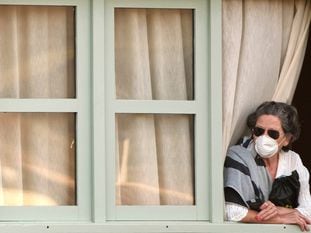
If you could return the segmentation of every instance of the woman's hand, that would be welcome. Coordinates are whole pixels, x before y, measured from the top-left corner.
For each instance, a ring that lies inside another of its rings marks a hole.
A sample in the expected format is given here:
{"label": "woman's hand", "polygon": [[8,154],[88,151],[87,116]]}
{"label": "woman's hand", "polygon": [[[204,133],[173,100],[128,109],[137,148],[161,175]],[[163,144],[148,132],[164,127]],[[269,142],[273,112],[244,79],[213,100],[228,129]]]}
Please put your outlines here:
{"label": "woman's hand", "polygon": [[296,209],[292,209],[280,207],[275,206],[272,202],[268,201],[267,201],[260,206],[260,211],[255,217],[258,221],[263,222],[268,221],[277,222],[285,224],[294,224],[299,226],[302,231],[308,231],[310,230],[308,224],[311,224],[311,220],[303,215],[298,211]]}
{"label": "woman's hand", "polygon": [[278,207],[276,207],[271,201],[267,201],[260,206],[260,210],[256,216],[256,219],[259,221],[263,221],[268,220],[277,216],[279,213]]}
{"label": "woman's hand", "polygon": [[297,211],[296,209],[283,207],[277,206],[279,216],[280,215],[282,215],[289,214],[289,213]]}
{"label": "woman's hand", "polygon": [[311,223],[310,219],[301,214],[299,211],[295,210],[291,212],[286,214],[280,215],[280,220],[281,218],[282,223],[287,224],[295,224],[299,226],[302,231],[308,231],[310,230],[308,226],[308,224],[311,224]]}

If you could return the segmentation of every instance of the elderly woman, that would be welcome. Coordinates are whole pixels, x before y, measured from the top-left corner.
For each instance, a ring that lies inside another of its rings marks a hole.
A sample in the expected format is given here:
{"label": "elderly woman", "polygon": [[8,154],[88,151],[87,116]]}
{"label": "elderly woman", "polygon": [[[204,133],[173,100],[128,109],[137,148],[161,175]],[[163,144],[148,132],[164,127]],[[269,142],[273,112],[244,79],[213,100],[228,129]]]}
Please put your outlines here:
{"label": "elderly woman", "polygon": [[251,137],[244,138],[240,144],[231,147],[228,151],[225,162],[224,171],[224,187],[226,204],[225,207],[227,220],[232,221],[255,223],[296,224],[300,227],[302,231],[309,230],[308,226],[311,216],[311,200],[309,188],[309,175],[308,171],[304,166],[298,154],[290,150],[291,143],[299,137],[300,131],[300,126],[296,109],[292,106],[284,103],[270,101],[262,103],[256,110],[248,116],[247,125],[251,132]]}

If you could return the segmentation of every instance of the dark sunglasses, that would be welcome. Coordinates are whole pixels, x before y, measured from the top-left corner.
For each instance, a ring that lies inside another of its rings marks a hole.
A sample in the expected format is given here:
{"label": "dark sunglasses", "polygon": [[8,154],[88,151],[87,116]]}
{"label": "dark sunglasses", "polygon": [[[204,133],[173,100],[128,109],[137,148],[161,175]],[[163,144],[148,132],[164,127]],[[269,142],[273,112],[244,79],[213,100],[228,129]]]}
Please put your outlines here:
{"label": "dark sunglasses", "polygon": [[[259,127],[254,127],[252,130],[253,134],[257,137],[258,137],[264,134],[266,130],[266,129]],[[268,128],[267,133],[269,136],[270,137],[276,140],[277,139],[278,139],[280,135],[279,131],[271,129],[269,129]]]}

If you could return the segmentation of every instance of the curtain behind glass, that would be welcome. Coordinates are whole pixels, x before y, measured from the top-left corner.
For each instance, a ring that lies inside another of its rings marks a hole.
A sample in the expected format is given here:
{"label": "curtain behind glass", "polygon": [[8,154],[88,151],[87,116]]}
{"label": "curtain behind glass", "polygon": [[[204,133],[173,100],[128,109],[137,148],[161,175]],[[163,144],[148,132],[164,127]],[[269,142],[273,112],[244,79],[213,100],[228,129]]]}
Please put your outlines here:
{"label": "curtain behind glass", "polygon": [[[116,95],[117,99],[160,100],[193,100],[193,15],[192,10],[138,9],[115,9]],[[116,118],[117,146],[117,163],[118,169],[116,189],[117,194],[116,198],[119,205],[194,205],[194,194],[193,131],[193,118],[185,115],[137,114],[117,114]]]}
{"label": "curtain behind glass", "polygon": [[0,98],[71,98],[75,97],[75,77],[74,68],[75,64],[74,55],[74,8],[70,7],[54,7],[32,6],[0,6],[0,27],[1,31],[0,42]]}
{"label": "curtain behind glass", "polygon": [[192,10],[140,9],[116,9],[115,14],[115,19],[116,75],[116,95],[118,99],[142,99],[146,100],[150,99],[161,100],[192,100],[194,95],[193,90],[193,29]]}
{"label": "curtain behind glass", "polygon": [[[76,205],[75,162],[75,113],[0,113],[0,181],[0,205]],[[28,6],[2,6],[0,8],[0,98],[75,98],[75,78],[74,29],[74,7]]]}

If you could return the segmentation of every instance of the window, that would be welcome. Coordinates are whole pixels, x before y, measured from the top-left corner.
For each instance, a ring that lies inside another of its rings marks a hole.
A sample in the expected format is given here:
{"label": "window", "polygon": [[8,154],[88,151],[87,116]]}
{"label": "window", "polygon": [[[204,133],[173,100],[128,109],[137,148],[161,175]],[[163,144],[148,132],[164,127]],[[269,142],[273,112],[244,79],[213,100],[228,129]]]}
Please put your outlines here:
{"label": "window", "polygon": [[[40,232],[45,230],[62,232],[123,231],[166,231],[173,224],[177,231],[202,230],[198,220],[203,224],[223,222],[221,136],[221,101],[220,44],[220,2],[216,0],[157,0],[16,0],[12,1],[0,0],[0,27],[15,31],[0,37],[0,79],[10,82],[8,86],[0,86],[0,123],[7,133],[0,135],[0,145],[12,154],[19,150],[21,154],[27,154],[25,165],[18,167],[14,161],[6,161],[25,177],[25,192],[35,190],[39,196],[28,202],[19,202],[17,193],[13,201],[0,206],[0,221],[12,221],[12,224],[0,225],[0,229],[25,229]],[[2,183],[14,176],[12,168],[4,168],[5,176]],[[30,170],[39,184],[36,190],[28,179]],[[52,181],[70,188],[60,190],[48,182]],[[69,198],[62,201],[55,198],[60,193]],[[15,135],[21,142],[19,147],[11,138]],[[26,132],[20,138],[13,130]],[[148,223],[134,223],[142,220],[153,220]],[[143,30],[139,23],[149,24]],[[32,31],[27,37],[20,37],[26,35],[25,30]],[[8,146],[8,142],[13,142],[12,151]],[[148,37],[148,46],[142,42]],[[35,25],[20,26],[31,22]],[[39,151],[37,156],[32,150]],[[124,27],[124,23],[133,25]],[[51,140],[52,144],[47,144],[47,140]],[[65,168],[59,170],[59,164]]]}
{"label": "window", "polygon": [[[165,220],[188,219],[208,219],[208,195],[207,190],[209,167],[200,165],[209,164],[207,155],[208,148],[206,141],[207,137],[208,108],[206,87],[208,87],[208,70],[205,62],[209,62],[206,54],[199,51],[207,51],[207,46],[197,46],[202,41],[207,41],[207,1],[177,1],[160,1],[155,5],[150,2],[144,4],[131,1],[105,1],[105,20],[106,32],[105,36],[106,106],[106,137],[107,177],[108,183],[107,203],[108,209],[107,218],[112,220],[145,219]],[[145,213],[149,208],[153,214]],[[135,212],[135,217],[130,213]]]}
{"label": "window", "polygon": [[[67,1],[66,4],[50,5],[29,3],[25,4],[17,1],[7,4],[0,3],[0,24],[1,29],[0,52],[0,120],[1,130],[0,137],[1,153],[0,157],[1,163],[0,204],[1,220],[60,220],[59,216],[67,220],[90,219],[90,188],[89,184],[90,174],[90,162],[91,158],[89,121],[90,117],[90,93],[88,49],[89,39],[80,32],[88,30],[87,2],[76,3]],[[86,18],[86,22],[82,24],[82,18]]]}

